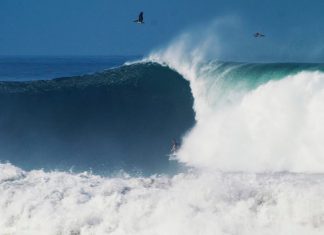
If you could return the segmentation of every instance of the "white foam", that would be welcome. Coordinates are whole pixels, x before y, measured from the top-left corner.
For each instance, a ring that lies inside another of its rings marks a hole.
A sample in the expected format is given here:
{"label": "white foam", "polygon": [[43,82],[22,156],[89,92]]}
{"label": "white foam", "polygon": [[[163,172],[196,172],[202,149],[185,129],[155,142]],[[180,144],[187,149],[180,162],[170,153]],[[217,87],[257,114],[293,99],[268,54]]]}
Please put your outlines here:
{"label": "white foam", "polygon": [[192,131],[185,139],[184,144],[179,154],[180,160],[194,166],[205,167],[213,167],[224,170],[237,170],[262,172],[267,171],[320,172],[324,172],[324,128],[322,124],[324,117],[324,74],[317,72],[303,72],[278,81],[271,81],[245,94],[236,102],[215,108],[207,115],[203,116]]}
{"label": "white foam", "polygon": [[207,43],[201,42],[192,43],[190,37],[186,35],[173,43],[166,49],[152,53],[148,58],[153,61],[167,65],[181,74],[189,81],[194,99],[194,107],[197,123],[190,133],[184,137],[183,145],[178,154],[178,160],[190,166],[202,168],[211,168],[226,171],[250,171],[254,172],[275,171],[308,172],[324,172],[324,127],[322,123],[324,119],[324,74],[320,72],[302,72],[288,76],[280,80],[271,80],[255,89],[246,89],[246,79],[232,84],[232,88],[225,91],[223,84],[226,80],[228,71],[216,74],[217,63],[206,63],[206,53],[213,44],[213,39],[208,38]]}
{"label": "white foam", "polygon": [[[0,228],[1,234],[36,234],[96,234],[169,235],[184,234],[193,235],[202,234],[206,235],[221,234],[242,235],[265,234],[314,234],[323,234],[324,228],[324,186],[323,175],[287,174],[262,174],[210,172],[181,174],[171,178],[167,177],[133,178],[128,177],[116,178],[107,178],[86,174],[74,174],[62,172],[53,172],[33,171],[25,172],[23,178],[18,172],[14,180],[0,182]],[[9,165],[1,165],[2,169],[13,168]]]}
{"label": "white foam", "polygon": [[3,182],[8,181],[12,181],[20,178],[24,176],[24,171],[19,168],[14,166],[9,163],[3,164],[0,163],[0,183]]}

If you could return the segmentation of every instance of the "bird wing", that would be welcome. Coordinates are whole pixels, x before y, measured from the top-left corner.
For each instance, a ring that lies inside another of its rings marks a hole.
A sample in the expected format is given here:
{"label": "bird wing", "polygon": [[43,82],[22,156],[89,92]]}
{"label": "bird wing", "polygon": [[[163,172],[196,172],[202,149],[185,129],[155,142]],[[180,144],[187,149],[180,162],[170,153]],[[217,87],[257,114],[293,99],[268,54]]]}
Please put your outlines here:
{"label": "bird wing", "polygon": [[143,22],[144,17],[143,16],[143,12],[140,12],[139,16],[139,20],[138,18],[139,22]]}

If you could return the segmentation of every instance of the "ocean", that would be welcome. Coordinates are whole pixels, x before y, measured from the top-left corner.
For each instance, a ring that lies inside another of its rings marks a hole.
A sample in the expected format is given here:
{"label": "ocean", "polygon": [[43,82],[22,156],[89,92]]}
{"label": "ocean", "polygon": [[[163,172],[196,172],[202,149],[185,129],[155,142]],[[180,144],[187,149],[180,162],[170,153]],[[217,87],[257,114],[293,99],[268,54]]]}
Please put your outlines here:
{"label": "ocean", "polygon": [[139,58],[139,56],[52,56],[48,57],[44,56],[0,56],[0,81],[21,81],[42,80],[46,80],[55,78],[66,77],[89,74],[102,71],[108,68],[119,66],[129,60]]}
{"label": "ocean", "polygon": [[[197,235],[307,234],[318,235],[324,233],[324,127],[324,64],[286,63],[256,63],[226,62],[200,57],[187,51],[176,51],[171,48],[152,53],[143,59],[122,57],[105,59],[85,58],[72,59],[34,58],[2,58],[0,64],[0,234],[91,234],[174,235],[178,234]],[[175,154],[170,152],[173,138],[182,144]]]}

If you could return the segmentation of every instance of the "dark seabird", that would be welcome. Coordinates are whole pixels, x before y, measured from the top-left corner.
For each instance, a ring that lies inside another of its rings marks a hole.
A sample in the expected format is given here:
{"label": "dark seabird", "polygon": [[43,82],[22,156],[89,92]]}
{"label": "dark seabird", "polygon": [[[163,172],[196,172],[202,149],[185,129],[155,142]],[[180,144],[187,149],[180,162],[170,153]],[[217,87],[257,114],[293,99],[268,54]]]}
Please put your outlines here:
{"label": "dark seabird", "polygon": [[265,37],[265,35],[259,32],[256,32],[254,35],[254,37]]}
{"label": "dark seabird", "polygon": [[137,19],[132,22],[135,22],[139,24],[143,24],[144,22],[143,12],[140,12],[139,17],[138,15],[138,19]]}

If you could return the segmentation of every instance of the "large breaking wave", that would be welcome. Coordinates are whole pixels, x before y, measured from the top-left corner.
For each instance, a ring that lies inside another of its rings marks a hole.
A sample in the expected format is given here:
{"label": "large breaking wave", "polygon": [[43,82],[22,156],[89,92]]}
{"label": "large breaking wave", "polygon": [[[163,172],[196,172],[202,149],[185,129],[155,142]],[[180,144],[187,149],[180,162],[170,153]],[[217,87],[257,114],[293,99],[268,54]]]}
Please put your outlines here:
{"label": "large breaking wave", "polygon": [[[51,131],[58,130],[63,142],[78,138],[79,134],[95,130],[89,141],[83,141],[63,159],[70,159],[75,151],[90,154],[89,146],[96,147],[106,133],[114,133],[110,140],[130,138],[136,145],[134,158],[127,158],[135,150],[125,144],[128,151],[118,156],[129,161],[133,160],[139,168],[145,168],[146,161],[152,172],[158,172],[154,166],[161,166],[160,155],[168,151],[168,147],[156,148],[160,145],[169,146],[169,139],[187,132],[175,159],[191,168],[175,175],[155,175],[148,177],[136,177],[125,174],[113,177],[101,176],[88,173],[37,170],[25,171],[9,163],[0,165],[0,232],[7,234],[144,234],[235,235],[268,234],[323,234],[324,228],[324,129],[322,123],[324,119],[324,66],[320,64],[260,64],[224,63],[207,60],[198,48],[193,51],[176,44],[168,49],[151,54],[147,60],[117,69],[108,71],[109,79],[103,79],[103,75],[84,78],[61,79],[47,82],[27,83],[1,83],[1,106],[11,114],[25,114],[13,120],[12,129],[17,123],[33,124],[31,130],[20,124],[16,134],[7,128],[11,118],[0,117],[7,123],[1,127],[8,134],[0,137],[5,151],[10,154],[10,137],[19,144],[19,129],[31,131]],[[61,126],[55,122],[55,129],[41,121],[48,120],[54,108],[54,115],[70,121]],[[102,127],[112,113],[119,119]],[[26,156],[27,147],[23,145],[13,149],[21,149],[20,156]],[[145,134],[132,136],[133,132],[140,133],[144,126],[148,128]],[[139,158],[138,151],[147,147],[148,151]],[[41,152],[40,162],[48,156],[45,152]],[[195,112],[195,124],[192,128],[193,116],[191,104]],[[104,107],[116,107],[105,114]],[[46,135],[42,135],[47,144],[52,144]],[[33,140],[33,135],[25,134],[24,138]],[[40,116],[35,115],[40,106],[42,111]],[[77,158],[72,161],[85,159],[94,161],[90,158]],[[25,110],[35,110],[31,116]],[[28,106],[32,100],[37,107]],[[78,100],[84,96],[81,102],[75,102],[75,96]],[[105,144],[110,144],[109,139],[104,139]],[[88,129],[81,129],[85,122]],[[132,71],[124,77],[125,71]],[[149,104],[142,107],[142,102]],[[34,123],[33,118],[38,117]]]}
{"label": "large breaking wave", "polygon": [[188,50],[181,40],[180,45],[176,44],[167,49],[150,55],[149,60],[165,64],[183,75],[190,83],[194,99],[194,108],[196,116],[196,125],[184,139],[184,143],[178,154],[178,160],[194,167],[226,171],[241,171],[264,172],[280,171],[303,172],[324,172],[324,129],[321,123],[324,119],[324,64],[274,64],[258,64],[206,62],[203,49]]}

